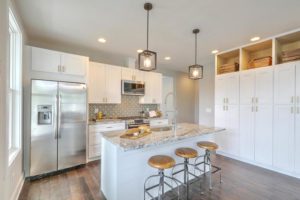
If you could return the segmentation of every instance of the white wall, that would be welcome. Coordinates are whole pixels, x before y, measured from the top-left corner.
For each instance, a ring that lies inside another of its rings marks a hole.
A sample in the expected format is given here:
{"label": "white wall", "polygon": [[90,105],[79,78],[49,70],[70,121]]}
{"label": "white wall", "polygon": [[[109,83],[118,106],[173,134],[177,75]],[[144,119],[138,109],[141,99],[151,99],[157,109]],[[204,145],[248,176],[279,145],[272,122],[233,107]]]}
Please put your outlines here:
{"label": "white wall", "polygon": [[198,118],[199,124],[211,126],[215,125],[214,124],[214,101],[215,73],[214,61],[214,57],[212,55],[210,62],[205,64],[204,65],[204,75],[203,79],[199,80],[199,84],[197,88],[198,92],[198,100],[196,101],[198,104]]}
{"label": "white wall", "polygon": [[[6,126],[7,122],[7,117],[3,117],[0,121],[0,149],[0,199],[7,200],[13,200],[18,198],[18,195],[22,187],[24,180],[22,164],[22,158],[23,156],[22,151],[22,147],[13,162],[9,166],[8,161],[8,138],[7,131],[8,127]],[[1,79],[0,80],[1,93],[0,106],[0,116],[7,116],[7,100],[6,89],[8,85],[8,60],[8,6],[10,6],[16,16],[17,20],[19,19],[13,2],[6,0],[0,0],[0,36],[0,65],[1,69],[0,74]],[[20,27],[22,25],[19,23]]]}

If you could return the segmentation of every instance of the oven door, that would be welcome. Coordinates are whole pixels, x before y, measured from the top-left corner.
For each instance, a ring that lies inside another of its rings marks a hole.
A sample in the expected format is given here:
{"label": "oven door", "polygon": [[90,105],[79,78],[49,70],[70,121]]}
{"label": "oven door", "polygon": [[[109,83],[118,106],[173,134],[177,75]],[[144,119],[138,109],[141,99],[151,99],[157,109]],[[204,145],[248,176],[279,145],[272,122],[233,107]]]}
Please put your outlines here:
{"label": "oven door", "polygon": [[136,95],[141,96],[145,95],[145,86],[144,82],[130,81],[126,80],[122,80],[122,94],[125,95]]}

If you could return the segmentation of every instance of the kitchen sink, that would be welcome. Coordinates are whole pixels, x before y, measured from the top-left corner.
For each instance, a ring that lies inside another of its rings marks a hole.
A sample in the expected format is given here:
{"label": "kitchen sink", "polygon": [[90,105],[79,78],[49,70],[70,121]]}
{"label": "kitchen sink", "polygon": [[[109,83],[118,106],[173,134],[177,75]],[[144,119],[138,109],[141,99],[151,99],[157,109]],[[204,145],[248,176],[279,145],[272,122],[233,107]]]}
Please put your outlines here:
{"label": "kitchen sink", "polygon": [[168,126],[164,127],[159,127],[151,128],[151,131],[156,132],[167,131],[171,131],[172,129],[172,127],[171,126]]}

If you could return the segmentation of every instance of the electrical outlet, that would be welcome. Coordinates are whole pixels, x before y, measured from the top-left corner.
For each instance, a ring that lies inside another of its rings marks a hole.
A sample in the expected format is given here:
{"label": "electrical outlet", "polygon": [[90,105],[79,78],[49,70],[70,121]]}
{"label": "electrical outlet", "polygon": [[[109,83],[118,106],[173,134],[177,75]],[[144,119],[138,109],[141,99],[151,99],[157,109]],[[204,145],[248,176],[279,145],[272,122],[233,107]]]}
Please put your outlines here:
{"label": "electrical outlet", "polygon": [[208,113],[211,113],[212,111],[212,109],[210,108],[206,108],[206,110],[204,110]]}
{"label": "electrical outlet", "polygon": [[95,108],[94,113],[98,113],[99,111],[99,109],[97,108]]}

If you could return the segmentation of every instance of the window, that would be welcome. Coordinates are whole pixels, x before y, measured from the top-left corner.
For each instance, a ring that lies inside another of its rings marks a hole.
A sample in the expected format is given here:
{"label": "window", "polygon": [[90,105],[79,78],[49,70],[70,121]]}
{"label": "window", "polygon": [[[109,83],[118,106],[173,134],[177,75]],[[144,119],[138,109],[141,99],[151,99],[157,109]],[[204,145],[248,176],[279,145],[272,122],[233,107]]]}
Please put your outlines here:
{"label": "window", "polygon": [[21,146],[22,118],[22,35],[20,29],[14,16],[11,10],[9,10],[9,70],[8,105],[8,137],[9,163],[11,163],[16,155],[19,151]]}

